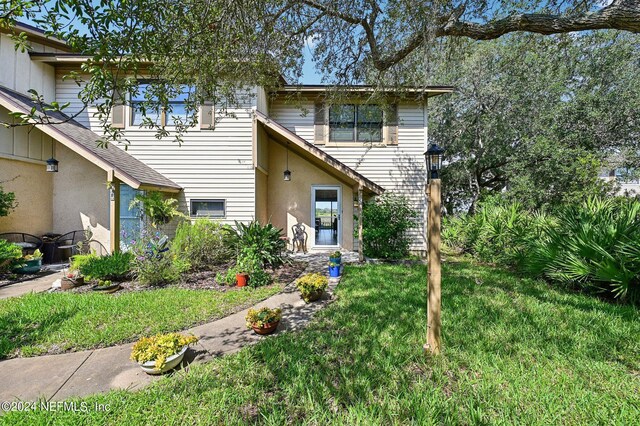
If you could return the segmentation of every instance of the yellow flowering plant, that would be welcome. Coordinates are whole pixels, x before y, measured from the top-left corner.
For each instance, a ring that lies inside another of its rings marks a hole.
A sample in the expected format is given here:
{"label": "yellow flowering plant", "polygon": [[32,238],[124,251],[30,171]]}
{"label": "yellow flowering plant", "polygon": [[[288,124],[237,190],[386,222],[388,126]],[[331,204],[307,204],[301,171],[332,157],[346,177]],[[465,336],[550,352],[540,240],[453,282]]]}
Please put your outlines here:
{"label": "yellow flowering plant", "polygon": [[246,324],[247,328],[252,328],[253,326],[261,328],[268,324],[280,321],[282,317],[282,312],[281,308],[271,309],[267,307],[264,307],[260,309],[249,309],[248,313],[246,316]]}
{"label": "yellow flowering plant", "polygon": [[163,368],[166,362],[167,358],[180,352],[182,348],[198,341],[198,337],[191,335],[187,336],[179,333],[169,333],[154,336],[141,338],[134,344],[131,355],[131,359],[141,364],[146,362],[155,360],[155,364],[154,368],[159,371]]}
{"label": "yellow flowering plant", "polygon": [[328,278],[322,274],[316,273],[310,273],[312,274],[307,274],[300,278],[296,283],[296,287],[301,293],[302,298],[307,302],[310,300],[311,296],[319,292],[322,293],[327,288],[328,284]]}

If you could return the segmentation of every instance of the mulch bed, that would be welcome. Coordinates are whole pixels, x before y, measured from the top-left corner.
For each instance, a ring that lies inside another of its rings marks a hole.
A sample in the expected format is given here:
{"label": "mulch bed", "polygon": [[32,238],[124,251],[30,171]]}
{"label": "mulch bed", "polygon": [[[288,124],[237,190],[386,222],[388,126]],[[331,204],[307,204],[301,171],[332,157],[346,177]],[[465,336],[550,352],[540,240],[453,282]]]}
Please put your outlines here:
{"label": "mulch bed", "polygon": [[[147,286],[139,284],[137,281],[129,281],[120,283],[122,288],[113,294],[131,291],[145,291],[154,290],[160,288],[180,288],[194,290],[210,290],[224,292],[238,288],[234,286],[228,286],[223,283],[219,283],[216,278],[217,273],[224,275],[228,269],[233,266],[233,263],[227,265],[215,266],[213,270],[207,271],[201,271],[184,274],[180,282],[159,286]],[[308,262],[292,261],[291,263],[283,266],[275,270],[267,270],[276,283],[288,284],[296,279],[306,268]],[[82,293],[90,291],[93,284],[89,283],[68,291]]]}

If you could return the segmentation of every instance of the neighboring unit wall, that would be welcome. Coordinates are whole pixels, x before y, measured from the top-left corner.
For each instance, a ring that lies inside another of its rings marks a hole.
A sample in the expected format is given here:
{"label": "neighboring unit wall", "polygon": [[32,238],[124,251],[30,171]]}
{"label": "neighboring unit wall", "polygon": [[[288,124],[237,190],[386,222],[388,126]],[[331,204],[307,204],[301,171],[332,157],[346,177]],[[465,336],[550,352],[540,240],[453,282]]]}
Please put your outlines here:
{"label": "neighboring unit wall", "polygon": [[[188,211],[191,199],[224,199],[226,203],[226,216],[221,222],[233,224],[234,220],[247,221],[253,220],[255,216],[255,177],[253,153],[252,109],[256,104],[256,88],[244,94],[241,105],[227,110],[236,116],[221,117],[213,130],[193,129],[184,135],[182,145],[172,141],[171,135],[158,141],[155,136],[155,131],[132,126],[128,126],[124,135],[130,142],[127,152],[184,188],[179,197],[183,211]],[[81,112],[82,104],[77,97],[79,89],[74,82],[61,78],[69,69],[58,69],[56,82],[58,102],[70,102],[69,112]],[[92,107],[81,113],[76,119],[98,134],[103,134],[98,121],[92,114],[96,109]]]}
{"label": "neighboring unit wall", "polygon": [[[31,61],[28,52],[15,51],[15,43],[7,34],[0,34],[0,84],[24,94],[30,89],[36,90],[39,94],[44,96],[46,102],[52,102],[55,98],[55,72],[53,66],[39,62]],[[35,52],[42,52],[53,53],[58,50],[36,43],[31,43],[31,49]]]}
{"label": "neighboring unit wall", "polygon": [[57,142],[55,149],[56,158],[59,162],[59,172],[55,174],[53,181],[53,214],[54,232],[62,234],[72,231],[90,229],[92,233],[92,238],[99,241],[108,249],[110,240],[109,229],[109,195],[106,184],[107,176],[106,172]]}
{"label": "neighboring unit wall", "polygon": [[341,186],[342,190],[342,239],[340,246],[347,250],[353,250],[353,193],[352,188],[298,156],[289,151],[289,168],[292,172],[292,178],[290,182],[284,181],[282,174],[274,172],[286,169],[286,148],[275,142],[269,141],[269,169],[274,173],[270,173],[268,181],[268,210],[271,221],[276,227],[284,229],[289,238],[293,238],[292,226],[298,223],[304,224],[308,235],[308,248],[312,249],[314,245],[314,227],[311,223],[311,191],[312,185],[332,185]]}
{"label": "neighboring unit wall", "polygon": [[[419,226],[409,232],[412,239],[411,250],[422,251],[426,249],[424,234],[426,199],[424,194],[425,182],[425,169],[424,158],[426,125],[423,106],[417,103],[400,103],[398,107],[399,125],[397,146],[368,146],[364,144],[354,144],[346,146],[317,145],[322,149],[334,157],[383,187],[388,191],[400,193],[408,197],[412,205],[419,213]],[[270,105],[271,117],[312,144],[314,139],[314,104],[310,102],[299,105],[290,105],[281,100],[277,100]],[[309,111],[305,116],[303,110]]]}
{"label": "neighboring unit wall", "polygon": [[33,162],[0,158],[0,182],[5,192],[15,192],[17,208],[6,217],[0,217],[0,233],[7,232],[22,232],[39,236],[47,232],[51,232],[53,227],[52,204],[53,182],[51,174],[46,172],[45,165]]}

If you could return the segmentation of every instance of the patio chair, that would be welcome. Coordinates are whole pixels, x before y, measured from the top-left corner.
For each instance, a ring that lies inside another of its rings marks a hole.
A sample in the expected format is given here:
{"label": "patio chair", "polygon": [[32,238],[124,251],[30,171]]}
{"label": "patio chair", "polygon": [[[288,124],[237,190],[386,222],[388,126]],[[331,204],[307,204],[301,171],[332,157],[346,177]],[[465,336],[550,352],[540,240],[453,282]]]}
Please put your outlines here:
{"label": "patio chair", "polygon": [[307,251],[307,238],[308,236],[306,231],[306,227],[302,224],[296,224],[292,226],[293,237],[292,244],[292,252],[299,252],[301,249],[305,254]]}
{"label": "patio chair", "polygon": [[61,235],[55,239],[56,249],[61,252],[60,258],[62,261],[66,261],[75,254],[81,253],[84,243],[91,240],[91,235],[87,235],[86,230],[75,230]]}
{"label": "patio chair", "polygon": [[43,245],[43,241],[41,238],[27,233],[12,232],[10,233],[4,233],[0,234],[0,238],[13,243],[21,247],[23,251],[23,255],[31,254],[37,249],[41,249]]}

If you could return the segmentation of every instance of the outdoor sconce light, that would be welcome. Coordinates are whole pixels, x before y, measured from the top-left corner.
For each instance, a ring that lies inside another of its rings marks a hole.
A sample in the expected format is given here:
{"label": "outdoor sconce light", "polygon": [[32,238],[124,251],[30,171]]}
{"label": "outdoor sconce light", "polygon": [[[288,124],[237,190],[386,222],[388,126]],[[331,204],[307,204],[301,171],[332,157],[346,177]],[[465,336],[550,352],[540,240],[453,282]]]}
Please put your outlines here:
{"label": "outdoor sconce light", "polygon": [[288,154],[289,152],[288,147],[288,143],[287,143],[286,162],[286,169],[284,172],[284,181],[291,181],[291,171],[289,170],[288,163]]}
{"label": "outdoor sconce light", "polygon": [[436,144],[431,144],[428,150],[424,153],[427,167],[430,172],[430,179],[439,179],[438,173],[442,166],[442,161],[443,155],[445,150]]}
{"label": "outdoor sconce light", "polygon": [[46,171],[49,172],[58,172],[58,166],[59,162],[54,158],[52,157],[46,161]]}

